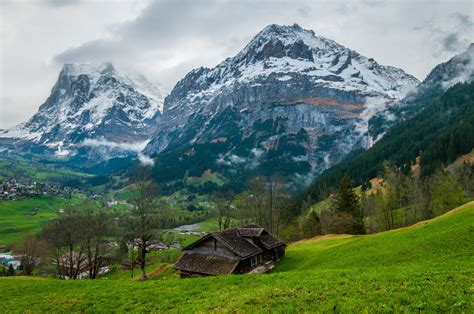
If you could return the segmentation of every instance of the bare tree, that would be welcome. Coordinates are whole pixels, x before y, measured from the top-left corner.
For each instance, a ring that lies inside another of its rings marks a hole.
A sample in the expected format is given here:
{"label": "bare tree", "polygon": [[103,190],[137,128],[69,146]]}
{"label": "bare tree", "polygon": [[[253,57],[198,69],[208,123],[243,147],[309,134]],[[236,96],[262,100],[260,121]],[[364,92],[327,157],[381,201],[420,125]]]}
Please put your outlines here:
{"label": "bare tree", "polygon": [[289,198],[289,194],[287,193],[288,185],[282,176],[278,174],[274,174],[270,179],[267,185],[269,192],[269,197],[270,203],[269,210],[270,232],[274,233],[277,236],[279,236],[281,225],[282,227],[282,218],[288,204]]}
{"label": "bare tree", "polygon": [[112,225],[108,216],[103,209],[93,209],[92,203],[90,201],[86,201],[84,205],[84,210],[81,216],[82,224],[84,227],[84,237],[86,249],[87,263],[87,267],[89,271],[89,279],[95,279],[100,271],[106,264],[107,244],[105,243],[106,237],[111,231],[111,227]]}
{"label": "bare tree", "polygon": [[253,209],[256,222],[266,228],[272,233],[278,236],[282,222],[282,217],[288,203],[289,196],[287,192],[288,186],[281,175],[276,174],[271,177],[258,176],[253,178],[249,181],[250,196],[250,204]]}
{"label": "bare tree", "polygon": [[47,243],[36,236],[29,235],[22,238],[22,239],[18,244],[14,246],[13,251],[14,256],[18,258],[21,264],[24,275],[31,275],[36,268],[41,265],[46,255],[47,249]]}
{"label": "bare tree", "polygon": [[250,192],[249,199],[249,203],[251,206],[255,222],[267,228],[267,219],[266,215],[267,207],[266,199],[265,182],[267,181],[266,177],[262,176],[257,176],[250,179],[248,184]]}
{"label": "bare tree", "polygon": [[41,232],[41,238],[45,240],[48,244],[49,249],[54,262],[57,266],[58,277],[62,278],[77,279],[80,274],[86,267],[85,262],[86,258],[85,251],[86,250],[85,241],[84,225],[77,212],[68,208],[66,217],[54,221],[46,225]]}
{"label": "bare tree", "polygon": [[159,193],[158,185],[154,181],[149,178],[149,168],[141,167],[134,172],[133,181],[129,189],[131,196],[129,200],[133,207],[126,219],[126,226],[129,236],[131,236],[138,250],[138,254],[137,258],[141,271],[141,280],[147,280],[146,269],[146,256],[149,251],[149,247],[157,235],[156,229],[159,227],[159,221],[157,197]]}
{"label": "bare tree", "polygon": [[233,217],[235,216],[234,209],[232,202],[233,195],[230,194],[226,195],[217,194],[213,197],[214,201],[214,207],[213,211],[219,228],[219,230],[223,230],[227,229],[231,226]]}

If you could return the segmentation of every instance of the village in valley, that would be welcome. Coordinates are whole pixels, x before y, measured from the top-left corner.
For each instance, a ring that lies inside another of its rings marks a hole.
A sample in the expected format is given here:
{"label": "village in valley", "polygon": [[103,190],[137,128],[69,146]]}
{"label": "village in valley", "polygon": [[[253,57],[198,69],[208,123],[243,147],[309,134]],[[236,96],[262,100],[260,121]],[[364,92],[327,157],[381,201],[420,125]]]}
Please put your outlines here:
{"label": "village in valley", "polygon": [[[25,182],[19,181],[13,178],[7,179],[9,180],[0,181],[0,200],[17,200],[43,195],[51,195],[63,197],[68,197],[73,194],[86,194],[86,192],[76,188],[65,186],[55,185],[47,183],[41,183],[34,181],[29,181]],[[92,194],[87,196],[94,199],[99,199],[103,197],[97,194]]]}

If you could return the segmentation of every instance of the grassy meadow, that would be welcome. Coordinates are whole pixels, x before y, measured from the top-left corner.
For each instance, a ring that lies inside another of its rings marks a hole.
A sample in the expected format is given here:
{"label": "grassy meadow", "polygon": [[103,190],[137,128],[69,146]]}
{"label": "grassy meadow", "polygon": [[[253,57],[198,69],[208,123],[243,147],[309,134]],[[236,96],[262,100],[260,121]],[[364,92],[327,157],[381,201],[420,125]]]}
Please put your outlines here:
{"label": "grassy meadow", "polygon": [[[20,240],[23,235],[35,233],[39,231],[42,225],[50,220],[58,217],[59,209],[64,208],[70,203],[75,204],[81,201],[76,195],[70,199],[47,195],[43,196],[19,200],[0,201],[0,247],[4,246],[8,246]],[[32,216],[27,214],[37,207],[38,213]]]}
{"label": "grassy meadow", "polygon": [[126,311],[217,312],[243,312],[254,311],[299,312],[303,311],[320,312],[460,312],[471,313],[474,309],[473,299],[474,287],[474,201],[440,217],[409,227],[367,236],[324,236],[291,244],[287,249],[287,255],[271,273],[260,275],[236,275],[190,279],[179,279],[169,266],[157,265],[158,270],[149,270],[154,279],[144,282],[126,279],[125,275],[118,280],[106,277],[97,280],[67,281],[43,278],[12,277],[0,279],[0,301],[4,311],[70,311],[85,312],[119,310]]}
{"label": "grassy meadow", "polygon": [[66,167],[52,163],[39,162],[38,160],[26,158],[19,155],[15,155],[10,157],[0,156],[0,180],[6,180],[13,177],[26,179],[43,182],[54,182],[60,179],[68,178],[85,179],[94,177],[94,175],[70,169]]}

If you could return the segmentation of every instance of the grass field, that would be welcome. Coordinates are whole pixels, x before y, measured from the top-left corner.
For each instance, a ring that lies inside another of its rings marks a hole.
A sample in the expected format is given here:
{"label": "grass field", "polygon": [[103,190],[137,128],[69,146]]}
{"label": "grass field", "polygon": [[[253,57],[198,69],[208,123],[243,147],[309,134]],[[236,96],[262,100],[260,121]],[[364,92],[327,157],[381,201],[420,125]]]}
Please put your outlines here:
{"label": "grass field", "polygon": [[[43,196],[19,200],[0,201],[0,246],[8,246],[16,242],[24,235],[34,233],[40,230],[41,226],[51,219],[58,217],[59,209],[67,206],[68,202],[72,204],[77,204],[81,200],[75,196],[71,199],[46,195]],[[26,214],[35,208],[38,208],[38,214],[31,216]]]}
{"label": "grass field", "polygon": [[68,178],[72,178],[85,179],[93,177],[94,175],[70,169],[66,167],[52,163],[49,164],[32,159],[25,158],[19,155],[15,155],[9,158],[5,157],[0,157],[0,180],[5,180],[13,177],[44,182],[56,181],[57,179]]}
{"label": "grass field", "polygon": [[3,311],[103,311],[118,310],[122,311],[221,312],[275,311],[280,312],[308,311],[317,312],[462,312],[471,313],[474,309],[473,299],[474,269],[474,202],[440,217],[410,227],[368,236],[329,237],[303,241],[290,245],[287,250],[287,255],[272,273],[260,275],[237,275],[191,279],[179,279],[168,269],[165,276],[145,282],[130,280],[63,281],[43,278],[0,278],[0,303]]}
{"label": "grass field", "polygon": [[[10,248],[12,244],[21,239],[24,235],[31,234],[38,232],[43,225],[50,220],[58,217],[60,208],[65,208],[70,204],[69,206],[81,205],[84,200],[77,195],[73,195],[71,199],[47,195],[19,200],[10,200],[0,201],[0,250],[3,248]],[[108,210],[112,213],[116,214],[121,212],[130,210],[129,205],[117,204],[111,206]],[[175,234],[175,239],[181,239],[184,244],[189,244],[189,242],[195,240],[195,237]],[[177,208],[172,213],[177,216],[188,216],[192,217],[193,213]],[[27,214],[37,207],[38,213],[32,216]],[[212,229],[210,224],[208,227]]]}

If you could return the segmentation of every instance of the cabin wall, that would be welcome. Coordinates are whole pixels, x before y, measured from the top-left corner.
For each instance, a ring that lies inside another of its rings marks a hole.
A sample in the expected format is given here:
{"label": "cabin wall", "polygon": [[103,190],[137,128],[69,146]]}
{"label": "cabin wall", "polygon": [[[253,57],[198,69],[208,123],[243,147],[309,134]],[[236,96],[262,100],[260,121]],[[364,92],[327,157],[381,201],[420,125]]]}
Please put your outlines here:
{"label": "cabin wall", "polygon": [[263,257],[265,261],[276,261],[285,256],[285,249],[284,245],[282,245],[269,250],[265,249],[264,248]]}
{"label": "cabin wall", "polygon": [[[235,273],[247,273],[251,271],[253,269],[261,265],[265,264],[266,261],[263,254],[257,254],[257,255],[250,257],[240,261],[234,272]],[[252,259],[254,259],[254,265],[252,265]]]}
{"label": "cabin wall", "polygon": [[282,245],[274,249],[276,249],[277,259],[279,259],[285,256],[285,247],[286,246]]}
{"label": "cabin wall", "polygon": [[251,269],[250,263],[250,259],[244,259],[246,260],[241,260],[238,265],[234,271],[234,273],[238,273],[241,274],[249,272]]}

